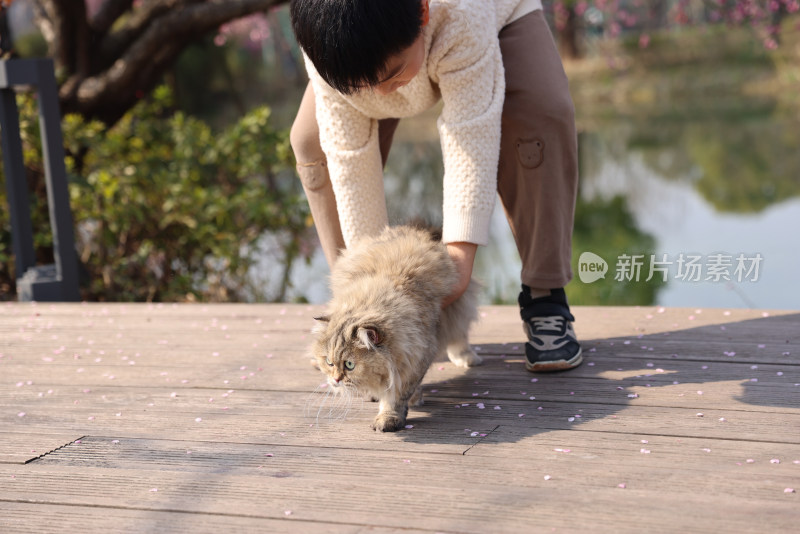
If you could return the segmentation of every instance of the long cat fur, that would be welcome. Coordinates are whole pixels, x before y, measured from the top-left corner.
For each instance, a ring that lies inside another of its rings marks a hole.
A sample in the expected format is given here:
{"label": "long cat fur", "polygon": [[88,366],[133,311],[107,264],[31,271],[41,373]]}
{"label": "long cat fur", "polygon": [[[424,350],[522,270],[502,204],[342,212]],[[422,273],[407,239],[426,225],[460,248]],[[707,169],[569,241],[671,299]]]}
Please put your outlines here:
{"label": "long cat fur", "polygon": [[450,360],[457,365],[467,367],[480,364],[481,360],[470,347],[468,337],[469,326],[477,319],[476,296],[478,286],[473,280],[460,298],[442,311],[441,304],[457,282],[458,274],[445,246],[427,231],[407,226],[387,228],[380,236],[362,239],[339,257],[331,275],[332,296],[326,316],[320,317],[312,350],[315,359],[333,389],[349,388],[361,395],[379,400],[379,412],[371,426],[377,431],[396,431],[405,425],[409,403],[417,405],[422,403],[421,382],[428,368],[438,355],[446,352]]}

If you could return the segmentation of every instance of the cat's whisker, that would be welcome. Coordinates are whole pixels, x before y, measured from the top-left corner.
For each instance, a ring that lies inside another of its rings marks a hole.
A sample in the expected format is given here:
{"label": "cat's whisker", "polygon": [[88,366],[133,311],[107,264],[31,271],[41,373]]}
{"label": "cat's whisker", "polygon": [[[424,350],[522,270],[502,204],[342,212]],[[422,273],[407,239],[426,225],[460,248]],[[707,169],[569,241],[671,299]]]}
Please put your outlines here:
{"label": "cat's whisker", "polygon": [[322,400],[319,407],[316,418],[317,424],[319,423],[319,417],[326,403],[329,399],[330,397],[333,393],[332,391],[328,390]]}
{"label": "cat's whisker", "polygon": [[346,413],[346,407],[350,401],[351,393],[348,387],[343,386],[339,390],[338,401],[335,405],[331,406],[329,413],[329,418],[334,419],[341,419],[341,415],[334,416],[334,413],[342,413],[343,409]]}
{"label": "cat's whisker", "polygon": [[304,416],[309,417],[313,409],[316,406],[319,393],[325,393],[325,395],[320,402],[324,403],[325,397],[329,395],[331,390],[327,389],[327,383],[323,382],[316,387],[308,396],[306,400],[304,411]]}

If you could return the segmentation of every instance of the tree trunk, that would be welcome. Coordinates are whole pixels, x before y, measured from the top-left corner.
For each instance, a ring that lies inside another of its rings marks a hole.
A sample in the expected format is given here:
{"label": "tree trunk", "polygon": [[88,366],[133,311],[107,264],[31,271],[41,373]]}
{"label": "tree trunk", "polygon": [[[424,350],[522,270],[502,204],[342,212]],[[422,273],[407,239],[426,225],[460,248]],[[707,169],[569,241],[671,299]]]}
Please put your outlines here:
{"label": "tree trunk", "polygon": [[143,0],[138,8],[132,0],[106,0],[94,16],[88,17],[84,0],[34,0],[36,21],[49,46],[61,84],[59,93],[62,111],[78,113],[89,119],[98,119],[109,125],[113,124],[141,98],[156,86],[186,46],[227,22],[284,3],[288,0]]}

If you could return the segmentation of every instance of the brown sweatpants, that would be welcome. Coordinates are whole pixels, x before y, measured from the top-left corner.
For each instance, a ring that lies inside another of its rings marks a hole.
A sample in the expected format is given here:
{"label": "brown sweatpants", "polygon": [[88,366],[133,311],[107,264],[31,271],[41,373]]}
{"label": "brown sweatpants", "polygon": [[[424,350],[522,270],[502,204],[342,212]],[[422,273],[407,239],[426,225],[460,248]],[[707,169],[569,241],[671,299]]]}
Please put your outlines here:
{"label": "brown sweatpants", "polygon": [[[499,35],[506,80],[506,92],[502,118],[498,179],[498,189],[522,262],[521,282],[533,288],[550,289],[564,287],[571,278],[571,244],[578,177],[576,132],[573,107],[566,76],[551,33],[541,10],[526,15],[503,28]],[[291,143],[298,163],[297,167],[328,264],[332,265],[344,245],[333,189],[328,174],[325,156],[320,145],[313,91],[309,83],[291,131]],[[387,119],[379,121],[380,149],[385,165],[398,119]]]}

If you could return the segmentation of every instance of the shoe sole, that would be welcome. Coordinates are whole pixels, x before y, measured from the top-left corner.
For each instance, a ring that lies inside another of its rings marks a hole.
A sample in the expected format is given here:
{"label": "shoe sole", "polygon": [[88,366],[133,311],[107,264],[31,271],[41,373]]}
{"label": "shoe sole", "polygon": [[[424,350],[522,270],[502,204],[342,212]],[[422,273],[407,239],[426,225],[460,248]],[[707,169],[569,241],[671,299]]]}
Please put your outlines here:
{"label": "shoe sole", "polygon": [[537,373],[544,372],[551,372],[568,370],[579,366],[582,362],[582,348],[578,352],[574,357],[569,360],[562,360],[538,362],[532,364],[526,360],[525,365],[528,371]]}

